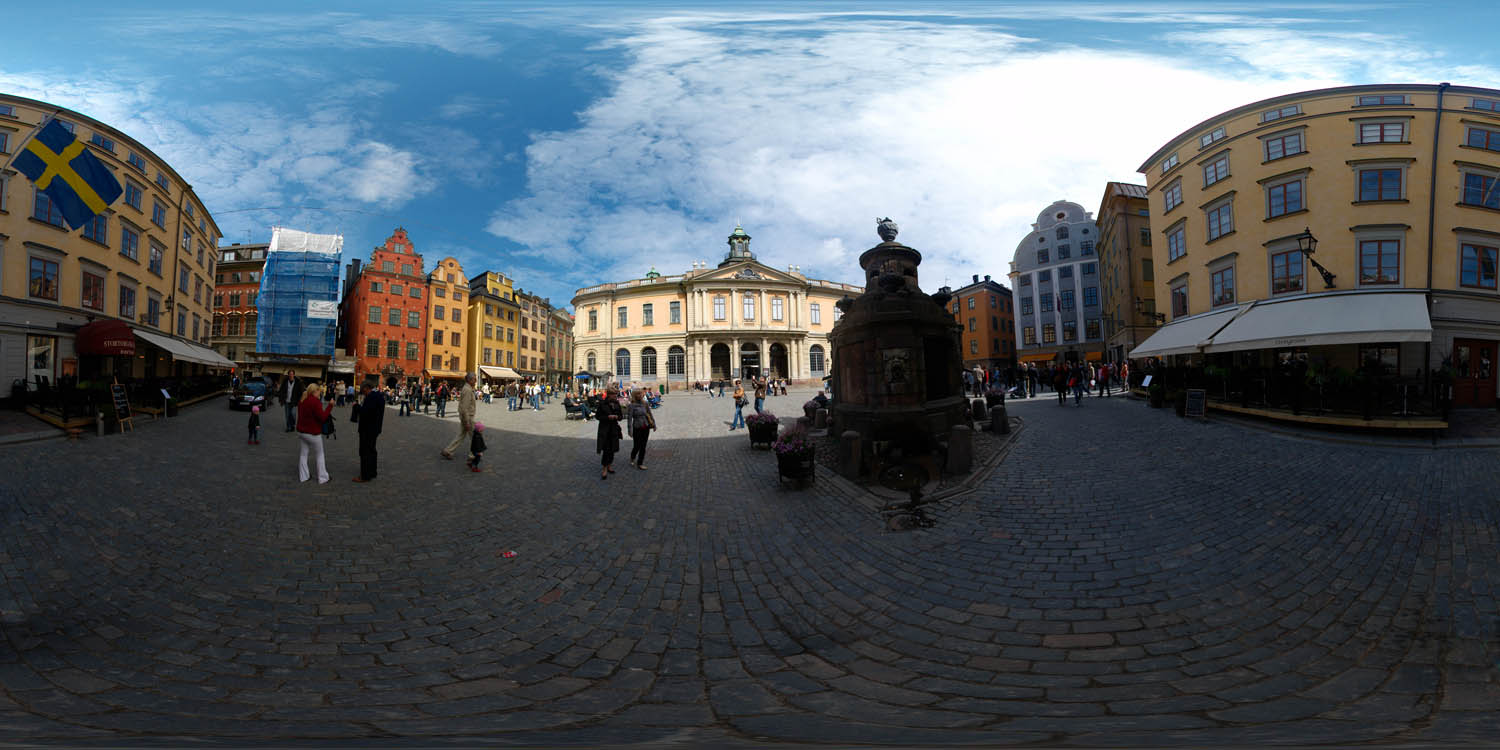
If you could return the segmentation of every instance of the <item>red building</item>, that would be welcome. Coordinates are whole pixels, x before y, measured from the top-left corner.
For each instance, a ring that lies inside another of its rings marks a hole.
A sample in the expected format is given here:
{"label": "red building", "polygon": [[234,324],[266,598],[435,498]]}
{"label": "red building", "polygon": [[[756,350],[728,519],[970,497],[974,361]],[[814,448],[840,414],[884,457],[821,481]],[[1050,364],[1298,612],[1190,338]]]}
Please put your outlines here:
{"label": "red building", "polygon": [[427,305],[423,259],[414,249],[404,229],[398,227],[383,245],[374,247],[369,263],[363,266],[357,258],[347,266],[343,298],[340,309],[340,341],[345,353],[355,358],[356,382],[373,373],[383,381],[390,376],[413,381],[420,379],[423,370],[427,325]]}
{"label": "red building", "polygon": [[994,281],[987,275],[982,279],[976,274],[971,284],[953,291],[953,298],[950,307],[955,319],[962,327],[962,351],[965,368],[981,367],[987,370],[993,367],[1007,367],[1016,364],[1013,295],[1010,289]]}
{"label": "red building", "polygon": [[[215,269],[215,286],[212,298],[213,318],[211,334],[214,349],[234,362],[242,378],[261,373],[260,363],[250,355],[256,348],[258,316],[257,299],[269,244],[265,243],[247,244],[235,243],[231,246],[219,248],[219,261]],[[270,372],[276,372],[277,366],[272,364]]]}

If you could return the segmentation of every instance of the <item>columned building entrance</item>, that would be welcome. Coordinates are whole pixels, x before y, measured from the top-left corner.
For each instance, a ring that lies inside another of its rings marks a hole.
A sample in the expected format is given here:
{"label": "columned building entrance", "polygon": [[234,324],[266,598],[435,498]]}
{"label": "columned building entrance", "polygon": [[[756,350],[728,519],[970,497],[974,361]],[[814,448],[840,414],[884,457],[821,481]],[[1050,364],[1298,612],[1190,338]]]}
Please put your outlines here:
{"label": "columned building entrance", "polygon": [[758,377],[761,373],[761,360],[759,348],[755,343],[745,343],[741,345],[740,360],[740,378]]}
{"label": "columned building entrance", "polygon": [[772,343],[769,348],[768,378],[783,378],[789,376],[790,370],[788,363],[788,354],[786,346],[780,343]]}
{"label": "columned building entrance", "polygon": [[731,372],[731,364],[730,349],[728,345],[723,343],[715,343],[710,350],[710,378],[714,380],[722,380],[730,378]]}

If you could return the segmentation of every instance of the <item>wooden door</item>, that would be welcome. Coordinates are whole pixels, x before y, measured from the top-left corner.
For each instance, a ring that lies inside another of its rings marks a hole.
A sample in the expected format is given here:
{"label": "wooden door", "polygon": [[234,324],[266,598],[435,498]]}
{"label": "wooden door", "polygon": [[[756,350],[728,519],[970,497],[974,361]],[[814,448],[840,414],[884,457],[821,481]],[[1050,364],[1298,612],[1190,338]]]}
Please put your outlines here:
{"label": "wooden door", "polygon": [[1495,363],[1498,347],[1495,341],[1455,339],[1453,356],[1454,378],[1454,405],[1458,407],[1494,407],[1496,398],[1496,382]]}

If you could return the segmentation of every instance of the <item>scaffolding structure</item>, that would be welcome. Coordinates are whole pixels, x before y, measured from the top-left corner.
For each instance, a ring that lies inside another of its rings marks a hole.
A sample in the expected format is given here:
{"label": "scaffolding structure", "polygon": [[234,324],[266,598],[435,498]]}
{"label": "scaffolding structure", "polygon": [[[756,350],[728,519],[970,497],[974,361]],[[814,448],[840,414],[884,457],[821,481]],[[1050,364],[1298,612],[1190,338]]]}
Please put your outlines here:
{"label": "scaffolding structure", "polygon": [[318,235],[274,226],[257,299],[259,316],[256,334],[256,352],[264,357],[333,357],[337,324],[339,268],[343,242],[342,235]]}

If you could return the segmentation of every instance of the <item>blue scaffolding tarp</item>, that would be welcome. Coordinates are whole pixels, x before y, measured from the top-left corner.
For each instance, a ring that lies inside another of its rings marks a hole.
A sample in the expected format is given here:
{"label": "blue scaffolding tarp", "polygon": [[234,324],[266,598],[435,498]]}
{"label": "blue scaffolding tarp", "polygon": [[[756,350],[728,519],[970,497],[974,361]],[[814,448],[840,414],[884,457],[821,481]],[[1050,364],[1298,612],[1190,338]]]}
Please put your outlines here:
{"label": "blue scaffolding tarp", "polygon": [[318,235],[275,227],[263,272],[257,302],[259,316],[256,334],[256,350],[262,354],[333,356],[336,337],[339,271],[343,238],[338,235]]}

